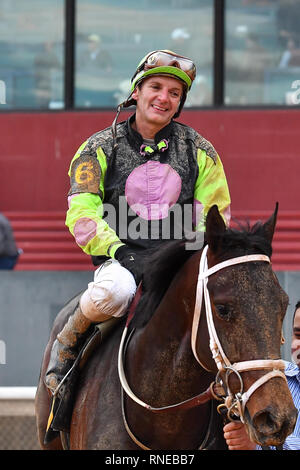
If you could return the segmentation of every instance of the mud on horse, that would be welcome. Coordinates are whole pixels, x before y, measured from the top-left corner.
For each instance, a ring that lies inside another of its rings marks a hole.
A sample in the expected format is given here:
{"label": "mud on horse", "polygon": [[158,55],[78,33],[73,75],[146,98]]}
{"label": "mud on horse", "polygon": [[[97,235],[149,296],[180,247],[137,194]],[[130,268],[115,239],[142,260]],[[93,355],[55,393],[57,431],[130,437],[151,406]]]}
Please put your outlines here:
{"label": "mud on horse", "polygon": [[[151,259],[145,278],[144,293],[130,322],[125,325],[125,319],[118,323],[110,335],[93,354],[80,373],[68,436],[70,449],[150,449],[157,450],[226,449],[226,444],[223,437],[223,420],[217,409],[229,419],[241,419],[246,425],[251,438],[262,446],[280,446],[292,431],[296,420],[296,411],[283,372],[284,365],[280,358],[282,324],[288,301],[287,296],[280,286],[270,263],[271,245],[276,223],[277,209],[266,223],[257,223],[251,228],[227,229],[215,205],[206,216],[206,246],[197,252],[187,251],[183,241],[165,245]],[[56,320],[45,352],[36,399],[37,426],[41,447],[49,449],[61,448],[61,440],[57,438],[47,445],[43,443],[50,405],[50,398],[42,380],[53,340],[75,307],[74,300],[61,311]]]}

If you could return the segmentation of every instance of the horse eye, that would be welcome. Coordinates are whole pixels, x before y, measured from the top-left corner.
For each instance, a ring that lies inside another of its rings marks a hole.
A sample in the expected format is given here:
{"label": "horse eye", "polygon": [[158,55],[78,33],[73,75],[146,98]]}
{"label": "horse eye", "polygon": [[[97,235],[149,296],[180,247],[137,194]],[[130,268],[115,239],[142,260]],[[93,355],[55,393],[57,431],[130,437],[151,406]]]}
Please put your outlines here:
{"label": "horse eye", "polygon": [[214,306],[218,314],[221,318],[228,319],[229,315],[229,309],[227,305],[218,304]]}

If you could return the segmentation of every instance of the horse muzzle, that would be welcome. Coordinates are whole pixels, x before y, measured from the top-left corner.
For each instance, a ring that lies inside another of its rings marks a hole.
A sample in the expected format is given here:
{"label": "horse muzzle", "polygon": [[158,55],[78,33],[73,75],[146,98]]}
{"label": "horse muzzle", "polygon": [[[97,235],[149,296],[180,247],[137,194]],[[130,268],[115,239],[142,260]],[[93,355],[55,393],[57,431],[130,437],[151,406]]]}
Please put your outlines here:
{"label": "horse muzzle", "polygon": [[[293,400],[289,391],[285,375],[283,371],[285,363],[281,360],[253,360],[233,364],[232,366],[226,367],[217,375],[217,379],[221,378],[227,389],[227,395],[224,399],[224,404],[220,405],[219,408],[224,408],[227,413],[227,417],[230,421],[238,418],[247,425],[248,431],[252,440],[262,446],[281,446],[284,442],[287,436],[293,431],[297,417],[297,411],[294,405]],[[248,372],[257,372],[259,374],[245,392],[245,378],[240,374]],[[234,379],[230,388],[229,383],[230,379]]]}
{"label": "horse muzzle", "polygon": [[284,442],[289,434],[291,434],[296,423],[297,417],[297,409],[293,406],[289,407],[281,412],[273,406],[269,406],[264,409],[256,412],[251,420],[248,410],[245,413],[245,421],[247,425],[250,437],[253,441],[262,446],[281,446]]}

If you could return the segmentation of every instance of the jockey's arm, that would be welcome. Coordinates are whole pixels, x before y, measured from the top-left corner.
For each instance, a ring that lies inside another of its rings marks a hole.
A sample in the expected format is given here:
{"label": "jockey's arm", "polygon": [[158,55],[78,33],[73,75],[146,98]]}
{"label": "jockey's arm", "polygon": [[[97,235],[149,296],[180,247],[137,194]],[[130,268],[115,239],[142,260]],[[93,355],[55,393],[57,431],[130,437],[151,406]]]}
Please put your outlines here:
{"label": "jockey's arm", "polygon": [[108,256],[113,257],[117,249],[124,244],[119,238],[116,233],[103,218],[103,212],[104,180],[107,168],[106,157],[100,146],[96,151],[90,153],[81,151],[85,149],[86,142],[79,149],[75,155],[71,163],[69,173],[71,184],[71,188],[69,192],[68,203],[69,206],[66,217],[66,224],[74,237],[76,242],[85,253],[94,256]]}
{"label": "jockey's arm", "polygon": [[195,227],[197,231],[205,231],[205,218],[210,208],[215,204],[217,205],[220,213],[223,218],[226,225],[228,226],[230,221],[230,196],[227,181],[221,160],[217,154],[214,161],[204,150],[198,149],[197,160],[199,171],[194,190],[194,213]]}

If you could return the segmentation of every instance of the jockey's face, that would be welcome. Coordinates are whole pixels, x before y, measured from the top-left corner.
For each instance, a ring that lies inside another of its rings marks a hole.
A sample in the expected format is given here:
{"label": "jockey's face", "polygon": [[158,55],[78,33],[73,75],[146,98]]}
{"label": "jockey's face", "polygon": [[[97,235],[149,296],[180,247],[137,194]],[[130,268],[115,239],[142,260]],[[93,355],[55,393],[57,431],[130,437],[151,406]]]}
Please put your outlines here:
{"label": "jockey's face", "polygon": [[164,76],[152,76],[142,81],[140,88],[137,86],[132,95],[132,97],[137,101],[136,112],[136,124],[139,131],[144,137],[150,137],[150,129],[155,130],[153,137],[158,131],[169,123],[176,112],[179,106],[183,91],[183,84],[175,78]]}

